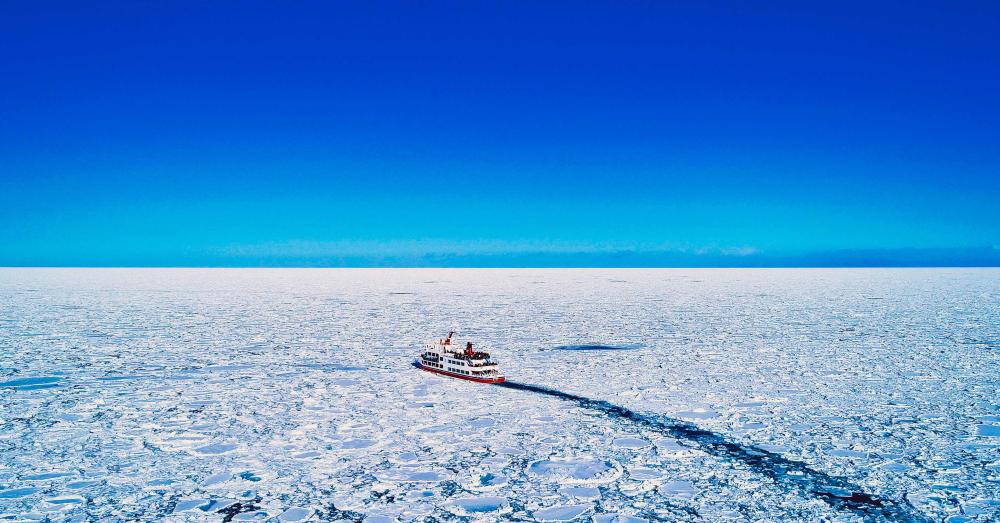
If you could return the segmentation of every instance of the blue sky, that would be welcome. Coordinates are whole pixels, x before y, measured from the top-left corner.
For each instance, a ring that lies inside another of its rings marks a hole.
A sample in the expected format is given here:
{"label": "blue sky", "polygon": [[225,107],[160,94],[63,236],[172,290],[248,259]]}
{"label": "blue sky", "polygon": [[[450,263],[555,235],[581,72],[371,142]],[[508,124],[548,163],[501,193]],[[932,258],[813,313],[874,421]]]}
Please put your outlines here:
{"label": "blue sky", "polygon": [[997,265],[1000,261],[1000,35],[1000,5],[988,2],[745,3],[705,2],[289,2],[111,2],[58,4],[14,1],[0,5],[0,243],[0,265],[375,265],[564,266]]}

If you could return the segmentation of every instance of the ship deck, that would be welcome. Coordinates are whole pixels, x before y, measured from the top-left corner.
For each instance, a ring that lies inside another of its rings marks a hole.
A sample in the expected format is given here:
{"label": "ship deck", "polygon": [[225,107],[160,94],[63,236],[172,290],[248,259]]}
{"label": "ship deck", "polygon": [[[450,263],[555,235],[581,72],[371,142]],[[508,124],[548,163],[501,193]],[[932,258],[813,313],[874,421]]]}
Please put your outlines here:
{"label": "ship deck", "polygon": [[419,361],[415,361],[415,366],[425,371],[474,382],[481,383],[486,383],[490,384],[501,383],[505,381],[505,376],[483,377],[479,377],[459,374],[440,369],[429,367],[424,365]]}

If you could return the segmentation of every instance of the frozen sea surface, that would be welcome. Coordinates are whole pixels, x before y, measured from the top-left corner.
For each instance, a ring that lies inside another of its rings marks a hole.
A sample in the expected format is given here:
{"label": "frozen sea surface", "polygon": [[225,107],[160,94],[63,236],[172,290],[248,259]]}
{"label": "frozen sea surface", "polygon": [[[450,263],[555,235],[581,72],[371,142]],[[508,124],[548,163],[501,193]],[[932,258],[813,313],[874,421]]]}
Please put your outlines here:
{"label": "frozen sea surface", "polygon": [[[539,520],[544,521],[1000,521],[1000,271],[991,269],[735,270],[372,270],[0,269],[0,521],[331,521]],[[508,387],[487,386],[433,376],[409,366],[422,344],[452,328],[495,353],[513,384]]]}

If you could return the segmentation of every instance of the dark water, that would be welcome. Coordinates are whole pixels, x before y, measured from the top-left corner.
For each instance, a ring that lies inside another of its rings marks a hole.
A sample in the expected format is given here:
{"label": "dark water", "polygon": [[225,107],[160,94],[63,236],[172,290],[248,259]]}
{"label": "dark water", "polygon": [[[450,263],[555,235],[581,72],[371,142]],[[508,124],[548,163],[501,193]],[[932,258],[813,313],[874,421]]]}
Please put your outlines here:
{"label": "dark water", "polygon": [[603,413],[609,418],[642,426],[690,444],[711,455],[742,464],[756,473],[761,474],[784,486],[805,495],[813,496],[824,501],[835,509],[853,512],[868,518],[883,521],[929,522],[933,521],[917,513],[914,508],[904,501],[891,500],[865,492],[859,487],[847,481],[813,469],[803,463],[791,460],[759,448],[740,444],[720,434],[702,429],[693,424],[665,416],[645,415],[617,405],[536,385],[508,381],[497,386],[549,396],[576,403],[583,408]]}

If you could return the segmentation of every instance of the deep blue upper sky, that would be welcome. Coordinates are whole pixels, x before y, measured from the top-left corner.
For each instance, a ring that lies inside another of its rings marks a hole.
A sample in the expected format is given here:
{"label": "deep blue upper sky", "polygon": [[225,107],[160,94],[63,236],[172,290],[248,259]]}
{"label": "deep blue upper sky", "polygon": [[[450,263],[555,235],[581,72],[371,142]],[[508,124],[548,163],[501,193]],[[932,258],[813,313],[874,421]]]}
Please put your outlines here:
{"label": "deep blue upper sky", "polygon": [[1000,248],[1000,4],[995,2],[731,3],[712,2],[138,2],[56,3],[6,1],[0,12],[0,265],[739,265],[998,264]]}

